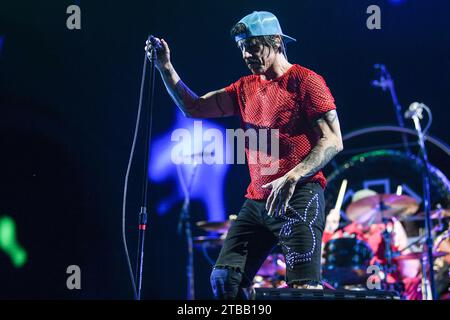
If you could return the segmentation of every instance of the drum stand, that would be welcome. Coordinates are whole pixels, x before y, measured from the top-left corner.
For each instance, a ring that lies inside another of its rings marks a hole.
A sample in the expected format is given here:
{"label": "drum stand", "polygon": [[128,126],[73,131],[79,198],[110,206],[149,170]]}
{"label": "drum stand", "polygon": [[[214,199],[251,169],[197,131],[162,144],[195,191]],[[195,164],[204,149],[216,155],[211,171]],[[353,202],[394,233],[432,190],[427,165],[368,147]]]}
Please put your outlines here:
{"label": "drum stand", "polygon": [[421,290],[422,296],[422,300],[433,300],[433,296],[431,286],[431,284],[427,275],[427,271],[428,269],[433,267],[428,261],[428,256],[426,255],[422,255],[421,259],[422,275]]}
{"label": "drum stand", "polygon": [[193,241],[191,228],[190,215],[189,209],[190,205],[191,190],[195,175],[197,171],[198,165],[194,159],[194,162],[191,175],[187,186],[182,174],[180,166],[177,166],[177,171],[184,194],[185,197],[182,209],[180,213],[178,225],[178,233],[180,236],[183,232],[183,226],[187,245],[188,256],[186,268],[187,282],[187,300],[195,300],[194,272],[193,249]]}
{"label": "drum stand", "polygon": [[[394,274],[397,270],[397,266],[393,264],[392,240],[392,235],[393,227],[388,224],[393,221],[388,218],[383,217],[382,220],[385,227],[383,233],[382,231],[382,235],[385,245],[385,250],[386,266],[384,267],[384,271],[385,275],[383,279],[383,284],[384,290],[388,290],[388,285],[387,278],[388,274]],[[386,208],[383,202],[380,202],[381,213]]]}
{"label": "drum stand", "polygon": [[384,231],[382,232],[382,236],[385,243],[385,257],[387,262],[386,265],[386,273],[392,273],[396,271],[396,267],[392,264],[393,253],[392,252],[392,231],[393,227],[389,226],[389,222],[391,222],[391,220],[387,218],[383,218],[383,223],[385,227]]}

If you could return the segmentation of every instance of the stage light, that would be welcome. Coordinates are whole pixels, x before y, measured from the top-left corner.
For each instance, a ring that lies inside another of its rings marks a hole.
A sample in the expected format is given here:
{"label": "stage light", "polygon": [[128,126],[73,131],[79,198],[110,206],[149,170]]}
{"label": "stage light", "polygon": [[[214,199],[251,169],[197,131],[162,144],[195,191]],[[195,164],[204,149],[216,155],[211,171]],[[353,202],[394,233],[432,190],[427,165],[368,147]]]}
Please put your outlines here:
{"label": "stage light", "polygon": [[[183,116],[178,110],[177,115],[174,125],[164,134],[156,138],[152,144],[151,155],[149,163],[149,179],[154,183],[163,183],[170,182],[176,184],[176,187],[171,194],[166,197],[161,199],[157,206],[158,213],[161,215],[168,213],[177,203],[181,203],[184,198],[183,183],[180,179],[180,174],[184,179],[184,183],[188,184],[188,182],[193,175],[193,170],[196,170],[191,190],[191,196],[192,200],[198,200],[204,205],[208,220],[225,220],[226,214],[224,199],[224,189],[226,174],[229,168],[228,164],[200,164],[195,167],[193,163],[189,164],[182,164],[178,167],[172,160],[171,156],[173,147],[179,142],[171,141],[171,136],[175,129],[184,128],[193,134],[194,128],[194,119],[190,119]],[[210,129],[216,129],[221,131],[225,137],[225,128],[202,118],[202,125],[205,130]],[[193,146],[192,153],[201,153],[205,145],[205,141],[193,141],[192,146]],[[201,136],[196,138],[201,140]]]}
{"label": "stage light", "polygon": [[14,220],[10,217],[6,216],[2,216],[0,219],[0,250],[3,250],[10,258],[15,268],[20,268],[24,266],[27,260],[27,252],[22,248],[18,242],[16,232],[16,224]]}
{"label": "stage light", "polygon": [[389,0],[390,3],[395,5],[399,5],[404,3],[407,1],[405,0]]}

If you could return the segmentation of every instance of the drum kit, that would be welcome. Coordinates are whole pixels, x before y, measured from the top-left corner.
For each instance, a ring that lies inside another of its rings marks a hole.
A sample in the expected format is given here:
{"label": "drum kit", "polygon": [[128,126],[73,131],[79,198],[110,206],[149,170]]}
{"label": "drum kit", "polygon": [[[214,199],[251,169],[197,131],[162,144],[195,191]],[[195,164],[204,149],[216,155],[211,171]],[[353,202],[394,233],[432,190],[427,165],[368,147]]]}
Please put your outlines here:
{"label": "drum kit", "polygon": [[[381,254],[383,263],[376,264],[380,271],[379,278],[382,284],[382,289],[402,291],[401,279],[395,276],[398,271],[398,265],[405,261],[417,261],[423,264],[427,258],[426,254],[424,237],[420,237],[405,248],[394,248],[394,232],[392,226],[393,221],[420,221],[425,219],[422,212],[417,213],[419,206],[415,199],[406,195],[384,194],[377,194],[352,202],[344,212],[349,220],[362,228],[369,227],[375,224],[381,226],[380,231],[384,249]],[[367,281],[371,275],[368,271],[370,266],[374,263],[374,256],[379,256],[381,252],[374,252],[369,243],[353,234],[345,234],[337,238],[333,238],[324,244],[322,255],[322,269],[323,277],[327,286],[342,289],[358,290],[367,289]],[[433,249],[435,277],[439,292],[441,298],[449,298],[450,278],[450,231],[449,227],[450,215],[450,210],[439,208],[431,212],[431,218],[434,225],[434,242]],[[275,251],[267,257],[254,279],[254,288],[274,288],[285,287],[286,266],[283,254]],[[194,237],[194,243],[198,248],[207,249],[220,249],[228,231],[237,216],[233,215],[226,221],[201,221],[196,223],[197,227],[214,235]],[[424,280],[418,279],[417,291],[428,290],[424,285]],[[422,276],[419,269],[417,278]],[[213,260],[208,257],[209,261],[213,264]],[[393,282],[387,279],[398,279]]]}

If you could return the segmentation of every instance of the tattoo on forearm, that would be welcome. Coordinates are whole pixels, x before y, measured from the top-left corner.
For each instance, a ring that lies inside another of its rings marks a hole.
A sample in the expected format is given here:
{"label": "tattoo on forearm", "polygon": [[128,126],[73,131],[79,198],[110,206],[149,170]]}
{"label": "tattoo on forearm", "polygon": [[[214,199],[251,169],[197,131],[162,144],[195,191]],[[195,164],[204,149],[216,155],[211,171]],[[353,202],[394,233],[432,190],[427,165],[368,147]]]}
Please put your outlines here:
{"label": "tattoo on forearm", "polygon": [[303,172],[302,177],[307,178],[313,176],[317,172],[323,168],[335,155],[339,152],[335,146],[329,146],[324,151],[322,146],[319,145],[314,148],[308,156],[303,160],[301,164],[303,169],[302,172]]}
{"label": "tattoo on forearm", "polygon": [[324,130],[329,131],[332,126],[333,122],[338,121],[337,111],[332,110],[322,115],[320,118],[313,122],[313,127],[316,132],[319,136],[319,141],[317,145],[312,149],[310,153],[301,163],[299,167],[302,177],[307,178],[312,176],[320,170],[338,154],[340,150],[338,147],[338,144],[330,143],[330,141],[323,139]]}
{"label": "tattoo on forearm", "polygon": [[162,70],[164,77],[165,78],[170,78],[172,73],[172,70],[170,69],[163,69],[163,72]]}
{"label": "tattoo on forearm", "polygon": [[191,111],[197,108],[198,108],[198,104],[196,102],[198,98],[198,96],[193,92],[180,80],[176,83],[175,87],[175,91],[173,95],[172,96],[177,104],[178,106],[187,111]]}
{"label": "tattoo on forearm", "polygon": [[331,161],[338,152],[337,148],[333,146],[329,146],[331,147],[326,148],[324,152],[323,160],[322,164],[323,163],[322,167],[326,165],[327,163]]}

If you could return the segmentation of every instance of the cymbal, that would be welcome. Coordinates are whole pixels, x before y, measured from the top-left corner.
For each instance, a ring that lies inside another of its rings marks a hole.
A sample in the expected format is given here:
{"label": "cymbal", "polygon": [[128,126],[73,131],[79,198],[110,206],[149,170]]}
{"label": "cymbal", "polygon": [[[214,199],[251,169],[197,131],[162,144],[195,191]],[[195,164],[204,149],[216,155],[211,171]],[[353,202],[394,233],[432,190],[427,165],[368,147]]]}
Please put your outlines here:
{"label": "cymbal", "polygon": [[221,236],[202,236],[194,237],[193,240],[194,245],[201,247],[205,247],[216,248],[222,246],[225,238],[225,234]]}
{"label": "cymbal", "polygon": [[369,196],[352,203],[347,207],[346,214],[351,221],[363,224],[368,223],[382,223],[384,218],[394,218],[392,217],[401,218],[414,214],[419,207],[415,199],[406,195],[384,194],[376,194],[378,195]]}
{"label": "cymbal", "polygon": [[[443,219],[450,218],[450,209],[445,209],[439,208],[441,209],[437,209],[430,211],[430,218],[433,220]],[[425,218],[425,212],[422,211],[413,216],[406,218],[407,221],[414,221],[418,220],[418,221],[426,219]]]}
{"label": "cymbal", "polygon": [[231,221],[228,220],[224,221],[200,221],[196,223],[197,227],[198,227],[206,231],[216,232],[219,233],[223,233],[227,232],[230,226],[230,222]]}
{"label": "cymbal", "polygon": [[[427,253],[425,252],[412,252],[414,253],[410,253],[394,257],[393,258],[393,259],[398,260],[406,260],[421,259],[422,257],[427,255]],[[437,258],[445,256],[449,254],[450,254],[449,252],[434,252],[433,254],[433,258]]]}
{"label": "cymbal", "polygon": [[229,220],[221,221],[202,221],[196,222],[196,226],[204,230],[204,231],[220,233],[223,234],[223,233],[227,233],[230,227],[232,222],[236,219],[236,215],[230,215]]}

